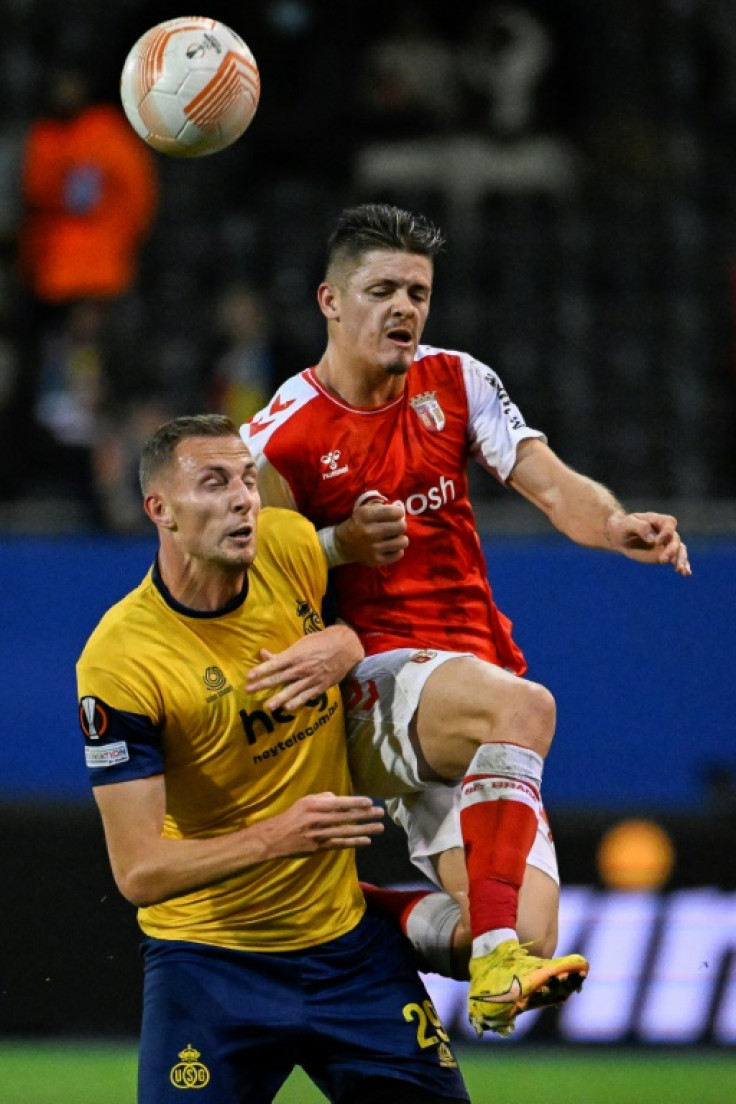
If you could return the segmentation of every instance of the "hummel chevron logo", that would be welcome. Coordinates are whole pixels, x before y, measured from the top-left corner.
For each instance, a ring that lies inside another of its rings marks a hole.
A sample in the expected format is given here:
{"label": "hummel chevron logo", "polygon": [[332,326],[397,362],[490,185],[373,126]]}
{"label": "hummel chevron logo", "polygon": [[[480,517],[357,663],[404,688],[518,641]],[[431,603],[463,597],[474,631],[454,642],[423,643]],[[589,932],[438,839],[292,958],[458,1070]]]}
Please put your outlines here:
{"label": "hummel chevron logo", "polygon": [[514,976],[513,980],[507,991],[501,994],[477,993],[473,994],[473,998],[491,1003],[512,1003],[518,1001],[522,996],[522,987],[518,977]]}
{"label": "hummel chevron logo", "polygon": [[268,410],[269,418],[264,421],[260,421],[254,418],[250,423],[250,437],[270,426],[275,418],[294,403],[294,399],[288,400],[282,403],[278,394],[277,394]]}

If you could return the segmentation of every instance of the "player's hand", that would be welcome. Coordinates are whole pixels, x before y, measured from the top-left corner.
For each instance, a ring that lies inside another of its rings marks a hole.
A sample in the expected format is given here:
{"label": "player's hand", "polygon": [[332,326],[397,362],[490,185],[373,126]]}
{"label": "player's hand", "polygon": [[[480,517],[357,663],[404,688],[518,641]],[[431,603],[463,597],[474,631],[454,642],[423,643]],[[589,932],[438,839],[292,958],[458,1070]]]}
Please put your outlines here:
{"label": "player's hand", "polygon": [[692,573],[686,546],[677,530],[677,521],[673,516],[650,512],[629,514],[615,513],[608,518],[605,530],[611,548],[641,562],[659,564],[671,564],[678,574],[689,577]]}
{"label": "player's hand", "polygon": [[263,661],[248,672],[245,688],[249,693],[276,687],[280,688],[265,704],[272,710],[282,706],[291,711],[301,707],[310,699],[318,697],[331,687],[337,685],[365,654],[355,631],[341,623],[329,627],[320,632],[311,633],[277,654],[261,648],[260,656]]}
{"label": "player's hand", "polygon": [[371,491],[360,496],[354,506],[352,516],[335,527],[335,537],[343,562],[357,562],[367,566],[385,566],[401,559],[409,542],[405,509],[401,502],[389,502],[377,492]]}
{"label": "player's hand", "polygon": [[338,797],[329,791],[302,797],[287,811],[259,824],[263,832],[267,858],[306,855],[324,851],[369,846],[373,837],[383,832],[382,818],[385,811],[368,797],[356,795]]}

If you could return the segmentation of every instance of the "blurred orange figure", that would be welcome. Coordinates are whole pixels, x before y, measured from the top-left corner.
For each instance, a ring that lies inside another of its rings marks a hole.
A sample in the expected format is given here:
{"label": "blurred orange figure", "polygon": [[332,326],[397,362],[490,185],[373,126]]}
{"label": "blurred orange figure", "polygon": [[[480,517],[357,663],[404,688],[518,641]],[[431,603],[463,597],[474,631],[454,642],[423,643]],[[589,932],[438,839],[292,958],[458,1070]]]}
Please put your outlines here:
{"label": "blurred orange figure", "polygon": [[42,302],[58,304],[81,299],[112,299],[130,291],[136,280],[139,249],[152,224],[158,201],[158,177],[153,156],[129,125],[122,111],[111,105],[90,103],[85,75],[73,69],[61,69],[52,80],[50,111],[30,125],[24,152],[22,186],[25,214],[20,231],[19,268],[33,294]]}
{"label": "blurred orange figure", "polygon": [[152,385],[140,374],[141,329],[136,312],[140,257],[157,212],[159,191],[158,170],[154,155],[131,128],[121,108],[93,99],[87,73],[71,62],[50,71],[47,104],[28,129],[23,152],[21,186],[24,212],[18,232],[17,271],[26,292],[24,304],[26,416],[30,422],[23,478],[30,493],[76,500],[91,523],[119,529],[140,516],[138,496],[126,464],[111,472],[111,455],[125,455],[124,441],[144,412]]}

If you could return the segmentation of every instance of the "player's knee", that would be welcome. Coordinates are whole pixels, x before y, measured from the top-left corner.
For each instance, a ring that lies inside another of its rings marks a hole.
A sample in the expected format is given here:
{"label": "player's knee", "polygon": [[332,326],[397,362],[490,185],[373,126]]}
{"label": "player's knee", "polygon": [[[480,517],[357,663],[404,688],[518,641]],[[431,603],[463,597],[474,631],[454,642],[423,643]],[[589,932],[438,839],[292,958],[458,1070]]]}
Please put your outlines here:
{"label": "player's knee", "polygon": [[518,679],[511,692],[505,695],[500,709],[492,716],[488,716],[489,734],[479,742],[507,742],[530,748],[544,758],[550,749],[556,725],[556,706],[554,697],[548,689],[540,684]]}
{"label": "player's knee", "polygon": [[556,704],[552,693],[543,685],[531,682],[523,682],[524,692],[513,718],[512,727],[517,737],[516,741],[512,732],[508,738],[513,742],[519,742],[529,747],[543,757],[547,755],[554,735],[556,722]]}

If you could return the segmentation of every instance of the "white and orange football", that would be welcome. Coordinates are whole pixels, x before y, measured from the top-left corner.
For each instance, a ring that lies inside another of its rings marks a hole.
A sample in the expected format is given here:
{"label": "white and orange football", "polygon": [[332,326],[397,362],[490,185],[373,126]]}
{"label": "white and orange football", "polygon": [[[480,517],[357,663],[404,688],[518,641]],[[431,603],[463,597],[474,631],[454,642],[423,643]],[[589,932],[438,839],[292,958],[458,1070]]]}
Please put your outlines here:
{"label": "white and orange football", "polygon": [[121,101],[128,119],[141,138],[157,151],[178,157],[199,157],[219,151],[231,145],[249,127],[257,108],[260,92],[260,79],[257,64],[249,48],[237,34],[217,20],[199,17],[170,19],[153,27],[141,36],[126,58],[121,77]]}

